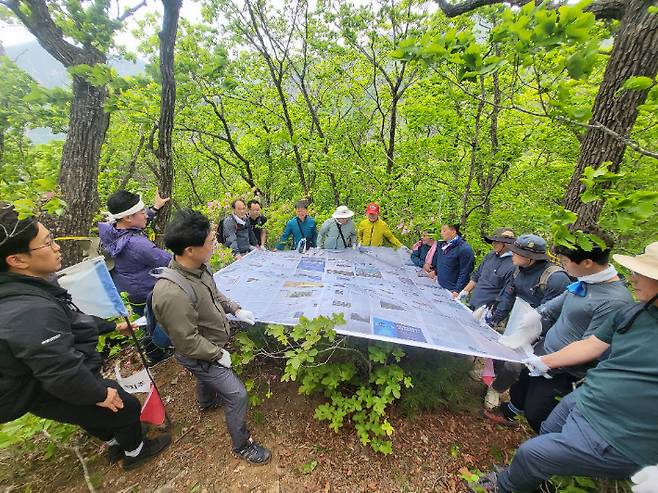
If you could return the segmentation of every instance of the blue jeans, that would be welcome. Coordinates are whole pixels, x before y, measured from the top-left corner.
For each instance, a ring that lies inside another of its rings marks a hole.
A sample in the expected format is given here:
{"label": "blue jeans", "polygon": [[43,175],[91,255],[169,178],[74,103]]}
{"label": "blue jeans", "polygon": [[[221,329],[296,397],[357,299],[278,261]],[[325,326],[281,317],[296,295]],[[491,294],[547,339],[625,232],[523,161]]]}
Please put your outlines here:
{"label": "blue jeans", "polygon": [[564,476],[584,476],[615,479],[626,478],[638,471],[640,467],[625,457],[604,440],[592,427],[576,406],[578,390],[564,397],[541,426],[540,435],[525,442],[519,447],[510,466],[498,474],[498,489],[504,493],[529,493],[534,491],[546,480],[555,475]]}

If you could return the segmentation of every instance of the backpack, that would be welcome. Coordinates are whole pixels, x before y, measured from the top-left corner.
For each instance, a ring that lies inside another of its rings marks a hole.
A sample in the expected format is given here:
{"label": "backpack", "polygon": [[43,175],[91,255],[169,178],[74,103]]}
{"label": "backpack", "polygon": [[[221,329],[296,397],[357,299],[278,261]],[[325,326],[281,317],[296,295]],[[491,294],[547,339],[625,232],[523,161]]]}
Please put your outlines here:
{"label": "backpack", "polygon": [[[156,320],[152,305],[152,299],[153,291],[147,296],[145,312],[146,322],[145,331],[149,334],[156,345],[162,348],[167,348],[173,346],[170,339],[162,329]],[[183,290],[190,300],[195,308],[198,301],[198,297],[191,284],[185,277],[173,269],[166,267],[161,267],[150,270],[150,275],[158,279],[166,279],[176,284]]]}
{"label": "backpack", "polygon": [[[537,284],[536,283],[535,288],[539,288],[543,292],[546,290],[548,281],[553,274],[557,272],[566,272],[562,267],[551,263],[546,268],[541,274]],[[516,267],[513,273],[513,278],[517,277],[520,271],[519,267]]]}
{"label": "backpack", "polygon": [[[217,241],[223,245],[225,245],[226,240],[226,236],[224,228],[224,220],[231,216],[226,216],[222,218],[221,217],[218,223],[216,235]],[[238,226],[236,222],[235,224],[235,231],[237,234],[238,228]]]}

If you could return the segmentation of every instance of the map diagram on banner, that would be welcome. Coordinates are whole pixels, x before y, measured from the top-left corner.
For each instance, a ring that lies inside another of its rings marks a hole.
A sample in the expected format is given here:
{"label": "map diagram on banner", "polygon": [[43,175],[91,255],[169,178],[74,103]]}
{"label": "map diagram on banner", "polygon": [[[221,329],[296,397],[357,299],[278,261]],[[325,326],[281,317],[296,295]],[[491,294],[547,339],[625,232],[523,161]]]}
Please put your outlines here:
{"label": "map diagram on banner", "polygon": [[275,252],[256,250],[216,273],[214,279],[220,291],[253,313],[258,322],[296,326],[301,316],[311,319],[321,315],[328,316],[343,312],[346,324],[334,329],[340,334],[501,360],[519,362],[528,356],[521,350],[513,350],[496,342],[500,334],[474,320],[470,310],[460,303],[451,299],[449,292],[427,277],[418,277],[418,268],[408,263],[409,254],[401,250],[368,247],[341,251],[315,250],[303,255],[295,251]]}

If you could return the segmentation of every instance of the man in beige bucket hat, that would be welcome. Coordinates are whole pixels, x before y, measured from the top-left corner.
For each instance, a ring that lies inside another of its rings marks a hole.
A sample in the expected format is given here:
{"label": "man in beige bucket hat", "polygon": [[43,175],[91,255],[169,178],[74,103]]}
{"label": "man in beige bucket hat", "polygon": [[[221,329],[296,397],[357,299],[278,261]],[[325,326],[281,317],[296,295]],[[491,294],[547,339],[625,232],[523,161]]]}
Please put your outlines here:
{"label": "man in beige bucket hat", "polygon": [[542,425],[540,435],[521,444],[508,468],[483,476],[479,485],[487,491],[504,493],[513,491],[521,493],[533,491],[545,480],[554,475],[570,475],[617,479],[631,477],[638,484],[632,491],[649,492],[658,478],[658,421],[655,414],[658,407],[658,359],[654,350],[658,345],[658,242],[653,242],[638,256],[613,255],[614,260],[632,271],[631,280],[639,303],[628,303],[610,315],[589,338],[575,342],[554,353],[529,358],[525,362],[534,376],[546,375],[550,369],[572,366],[598,360],[608,351],[610,355],[588,371],[584,384],[563,398]]}

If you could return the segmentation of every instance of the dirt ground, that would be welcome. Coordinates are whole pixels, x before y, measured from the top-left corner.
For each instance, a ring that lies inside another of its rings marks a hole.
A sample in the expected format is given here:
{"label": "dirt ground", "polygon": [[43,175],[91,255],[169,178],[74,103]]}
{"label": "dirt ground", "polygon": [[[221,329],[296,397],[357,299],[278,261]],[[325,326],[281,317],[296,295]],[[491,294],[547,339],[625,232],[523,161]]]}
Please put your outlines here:
{"label": "dirt ground", "polygon": [[[257,371],[271,371],[272,397],[249,411],[249,425],[253,436],[273,451],[271,464],[258,467],[248,465],[232,455],[221,409],[201,414],[196,409],[194,379],[171,359],[155,367],[154,373],[174,424],[172,445],[162,454],[136,470],[124,472],[119,464],[110,466],[104,455],[104,446],[80,433],[72,442],[78,444],[88,466],[90,479],[97,491],[118,493],[139,492],[179,493],[250,492],[275,493],[320,492],[465,492],[458,470],[466,466],[486,470],[494,463],[508,463],[510,454],[525,436],[524,432],[496,426],[481,418],[477,408],[465,413],[454,413],[444,410],[419,415],[412,419],[400,416],[393,409],[391,422],[395,429],[392,455],[385,457],[358,443],[354,430],[347,425],[337,435],[312,417],[319,400],[298,395],[295,384],[280,383],[275,369]],[[88,492],[80,462],[71,449],[61,449],[56,457],[46,460],[41,452],[21,457],[9,453],[0,454],[0,468],[4,469],[0,486],[5,492]]]}

